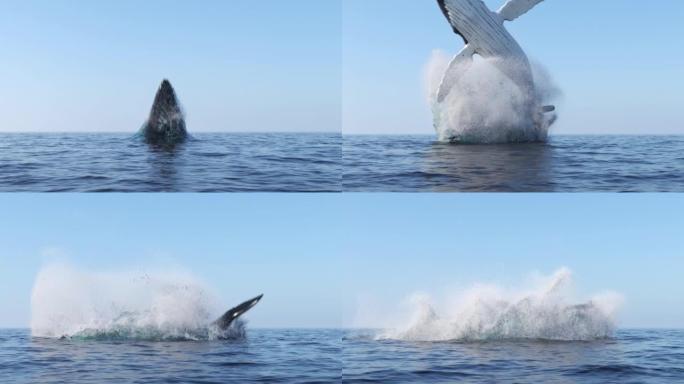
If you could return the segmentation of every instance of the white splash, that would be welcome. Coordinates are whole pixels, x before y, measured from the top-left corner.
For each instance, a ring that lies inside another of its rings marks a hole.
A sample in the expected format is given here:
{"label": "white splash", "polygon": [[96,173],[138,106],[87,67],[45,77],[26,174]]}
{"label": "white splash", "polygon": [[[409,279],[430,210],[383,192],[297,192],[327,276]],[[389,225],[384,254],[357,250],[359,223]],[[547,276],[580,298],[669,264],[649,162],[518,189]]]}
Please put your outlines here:
{"label": "white splash", "polygon": [[441,81],[450,59],[443,51],[435,50],[425,68],[424,79],[428,101],[433,113],[435,127],[440,141],[483,144],[546,141],[551,125],[555,122],[557,117],[555,113],[542,113],[542,107],[551,103],[560,96],[560,90],[553,82],[547,71],[540,64],[532,63],[534,87],[528,91],[524,91],[514,83],[492,63],[493,59],[484,59],[476,57],[472,65],[460,77],[459,81],[441,103],[437,102],[437,95]]}
{"label": "white splash", "polygon": [[63,264],[51,264],[44,267],[37,275],[31,298],[31,327],[33,336],[54,338],[65,337],[104,337],[158,339],[204,339],[212,337],[212,330],[208,326],[216,317],[215,301],[202,284],[189,274],[178,272],[135,273],[131,272],[97,272],[82,270]]}
{"label": "white splash", "polygon": [[467,341],[530,339],[567,341],[600,339],[611,337],[615,329],[615,315],[622,302],[620,295],[609,293],[597,295],[587,301],[578,303],[571,300],[570,290],[572,283],[572,273],[564,267],[548,278],[543,278],[536,288],[530,291],[513,292],[504,290],[494,285],[478,285],[462,293],[440,315],[428,295],[414,295],[409,299],[413,309],[410,318],[405,326],[383,331],[378,335],[378,339],[395,339],[413,341],[448,341],[452,340]]}

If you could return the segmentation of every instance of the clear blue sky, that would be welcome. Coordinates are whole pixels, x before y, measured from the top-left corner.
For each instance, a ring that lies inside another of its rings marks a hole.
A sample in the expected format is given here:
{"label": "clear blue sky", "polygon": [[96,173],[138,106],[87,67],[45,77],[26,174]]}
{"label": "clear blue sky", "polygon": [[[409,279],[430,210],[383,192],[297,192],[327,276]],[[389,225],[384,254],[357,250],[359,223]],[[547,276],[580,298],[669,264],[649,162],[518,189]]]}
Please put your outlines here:
{"label": "clear blue sky", "polygon": [[171,80],[187,112],[188,128],[192,131],[339,131],[341,94],[341,0],[232,0],[180,1],[144,0],[99,1],[79,0],[3,0],[0,5],[0,113],[4,117],[0,131],[137,131],[147,117],[157,87],[165,76]]}
{"label": "clear blue sky", "polygon": [[[656,0],[645,2],[622,0],[546,0],[530,12],[507,26],[532,59],[541,63],[548,69],[565,94],[559,104],[560,119],[552,132],[561,133],[684,133],[680,110],[684,102],[684,46],[679,40],[684,34],[684,2],[677,0]],[[343,0],[343,67],[344,89],[343,132],[348,133],[433,133],[432,118],[423,96],[422,71],[433,49],[442,49],[452,54],[463,48],[463,41],[452,32],[434,0]],[[505,0],[485,0],[490,9],[498,9]]]}
{"label": "clear blue sky", "polygon": [[15,194],[0,198],[0,280],[4,283],[0,295],[0,327],[29,325],[31,288],[40,266],[56,257],[83,268],[103,271],[154,268],[170,264],[190,271],[212,288],[227,307],[263,291],[265,299],[248,317],[252,327],[332,327],[352,324],[360,298],[371,297],[390,306],[418,291],[440,296],[447,290],[488,282],[517,287],[534,271],[549,274],[564,266],[573,270],[579,295],[591,295],[608,290],[619,292],[626,299],[619,321],[625,327],[684,327],[684,282],[680,276],[684,266],[684,244],[681,240],[684,200],[678,195],[579,195],[397,194],[292,195],[280,194],[216,195],[39,195]]}

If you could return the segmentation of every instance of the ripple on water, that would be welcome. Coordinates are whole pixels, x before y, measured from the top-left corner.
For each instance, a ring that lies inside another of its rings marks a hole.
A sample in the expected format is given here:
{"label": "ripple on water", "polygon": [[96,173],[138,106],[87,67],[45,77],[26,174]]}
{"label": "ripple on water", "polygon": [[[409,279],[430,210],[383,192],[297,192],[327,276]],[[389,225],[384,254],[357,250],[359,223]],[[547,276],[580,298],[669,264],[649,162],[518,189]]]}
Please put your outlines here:
{"label": "ripple on water", "polygon": [[433,135],[393,136],[344,135],[343,158],[344,169],[343,188],[347,191],[449,192],[454,191],[530,192],[576,192],[591,191],[614,192],[632,191],[641,192],[684,192],[684,162],[681,155],[684,150],[684,136],[552,136],[548,144],[481,145],[453,145],[436,142]]}
{"label": "ripple on water", "polygon": [[[330,330],[250,330],[246,340],[231,342],[163,342],[41,339],[31,338],[28,330],[0,330],[0,382],[7,383],[27,382],[36,383],[60,382],[83,383],[108,381],[123,382],[256,382],[272,380],[282,382],[321,382],[340,381],[341,363],[339,359],[340,347],[340,331]],[[302,340],[316,340],[316,346]]]}
{"label": "ripple on water", "polygon": [[614,339],[582,342],[563,342],[520,340],[481,342],[406,342],[386,340],[374,341],[373,337],[378,331],[346,331],[342,344],[345,382],[413,382],[417,381],[448,382],[459,380],[476,383],[505,382],[528,383],[551,382],[619,382],[664,383],[684,381],[684,370],[671,349],[671,345],[681,345],[684,340],[684,330],[619,330]]}
{"label": "ripple on water", "polygon": [[223,134],[197,133],[187,143],[171,148],[148,146],[132,135],[124,134],[0,134],[0,141],[5,149],[0,155],[0,191],[60,191],[83,192],[105,191],[109,192],[202,191],[230,192],[235,191],[292,191],[335,192],[341,190],[341,134]]}

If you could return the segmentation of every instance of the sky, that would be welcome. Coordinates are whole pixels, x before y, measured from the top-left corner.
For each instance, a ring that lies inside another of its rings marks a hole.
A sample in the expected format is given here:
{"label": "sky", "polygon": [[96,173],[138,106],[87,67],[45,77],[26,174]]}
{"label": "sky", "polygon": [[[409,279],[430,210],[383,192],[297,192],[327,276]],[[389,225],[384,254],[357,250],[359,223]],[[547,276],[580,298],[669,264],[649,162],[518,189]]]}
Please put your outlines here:
{"label": "sky", "polygon": [[207,0],[202,2],[149,0],[94,1],[82,0],[3,0],[0,5],[0,113],[3,117],[0,131],[23,132],[53,131],[136,132],[147,118],[156,91],[163,78],[171,79],[187,115],[187,123],[189,131],[238,131],[242,132],[289,131],[339,132],[341,128],[341,0],[259,0]]}
{"label": "sky", "polygon": [[[451,32],[435,1],[395,0],[284,0],[206,0],[200,5],[186,0],[94,2],[85,0],[7,0],[0,3],[0,112],[3,117],[0,132],[136,132],[146,119],[156,90],[163,78],[170,78],[186,111],[189,131],[237,131],[241,132],[300,131],[359,133],[412,133],[433,134],[432,119],[424,97],[423,70],[433,50],[442,49],[451,54],[461,49],[463,41]],[[516,21],[506,25],[534,61],[544,65],[564,94],[557,102],[560,119],[551,132],[559,134],[583,133],[684,134],[678,111],[684,100],[684,47],[676,39],[684,33],[680,19],[684,6],[680,0],[653,0],[645,8],[642,3],[620,0],[547,0]],[[495,10],[504,0],[485,0]]]}
{"label": "sky", "polygon": [[[559,121],[551,130],[557,134],[683,134],[684,127],[679,115],[684,99],[684,46],[678,40],[684,33],[681,17],[684,12],[684,2],[677,0],[654,0],[647,3],[621,0],[546,0],[524,16],[505,25],[530,57],[547,69],[563,93],[557,102]],[[343,132],[347,134],[364,133],[412,133],[433,134],[432,117],[424,97],[423,72],[433,49],[441,49],[453,55],[463,47],[463,40],[453,33],[435,1],[397,0],[343,0]],[[486,4],[495,11],[503,4],[504,0],[485,0]]]}
{"label": "sky", "polygon": [[573,272],[579,299],[610,290],[623,295],[624,303],[617,319],[620,327],[684,327],[684,283],[680,277],[684,266],[684,245],[681,241],[683,200],[676,195],[555,194],[533,195],[445,194],[342,194],[312,195],[290,194],[173,195],[151,194],[109,195],[57,195],[9,194],[0,198],[0,280],[4,283],[0,295],[0,327],[27,327],[30,320],[30,295],[36,275],[46,265],[59,261],[88,271],[155,271],[170,267],[191,273],[209,287],[227,308],[263,292],[264,300],[246,315],[251,327],[355,327],[360,306],[369,301],[389,310],[417,291],[437,297],[481,283],[492,283],[507,287],[519,287],[534,273],[548,275],[565,266]]}

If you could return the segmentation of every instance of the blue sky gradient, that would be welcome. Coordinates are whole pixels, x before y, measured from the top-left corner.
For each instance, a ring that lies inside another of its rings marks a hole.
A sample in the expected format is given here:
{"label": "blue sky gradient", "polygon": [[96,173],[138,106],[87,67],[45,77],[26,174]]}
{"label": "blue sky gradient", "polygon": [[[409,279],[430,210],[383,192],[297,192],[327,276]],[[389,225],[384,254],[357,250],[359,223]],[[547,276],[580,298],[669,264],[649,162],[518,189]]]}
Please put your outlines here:
{"label": "blue sky gradient", "polygon": [[552,194],[543,195],[433,194],[376,194],[312,195],[289,194],[185,195],[136,194],[130,195],[49,195],[13,194],[0,199],[1,224],[0,239],[0,278],[4,285],[0,293],[0,327],[29,325],[31,287],[41,266],[52,261],[66,261],[81,268],[103,271],[130,270],[154,270],[168,265],[190,271],[212,288],[226,307],[263,292],[265,299],[248,317],[252,327],[323,327],[352,326],[360,298],[371,297],[390,308],[414,292],[426,292],[436,296],[480,282],[517,287],[533,272],[549,274],[563,266],[573,270],[579,296],[611,290],[622,294],[626,300],[618,322],[625,327],[684,327],[684,283],[680,277],[684,266],[684,244],[681,240],[683,201],[678,195]]}
{"label": "blue sky gradient", "polygon": [[[505,25],[533,60],[543,64],[564,93],[558,105],[560,119],[553,129],[554,133],[620,133],[637,134],[684,133],[680,110],[684,100],[684,46],[678,40],[684,33],[681,17],[684,13],[684,2],[677,0],[655,0],[647,3],[621,0],[546,0],[524,16]],[[343,132],[348,133],[433,133],[432,118],[423,93],[423,70],[433,49],[441,49],[454,54],[463,47],[463,41],[452,32],[435,1],[395,0],[344,0],[343,5],[343,71],[344,85]],[[499,9],[504,0],[485,0],[490,9]]]}
{"label": "blue sky gradient", "polygon": [[188,128],[192,131],[314,131],[339,132],[341,95],[341,6],[339,0],[254,1],[250,0],[165,1],[7,0],[0,3],[0,111],[3,118],[0,131],[111,131],[136,132],[146,119],[157,88],[164,76],[171,80],[187,113]]}
{"label": "blue sky gradient", "polygon": [[[24,132],[49,131],[136,132],[147,116],[157,86],[163,77],[171,79],[186,110],[190,131],[318,131],[356,133],[433,133],[432,120],[424,98],[422,71],[433,49],[442,49],[454,54],[463,44],[451,31],[434,1],[396,0],[296,0],[292,1],[210,0],[199,3],[177,0],[97,2],[78,0],[7,0],[0,3],[0,111],[3,117],[0,131]],[[647,4],[621,0],[547,0],[525,16],[506,25],[532,58],[547,67],[564,94],[558,103],[560,118],[553,133],[684,133],[678,108],[684,103],[684,48],[677,40],[684,32],[684,3],[678,0],[655,0]],[[491,9],[497,9],[504,0],[486,0]]]}

